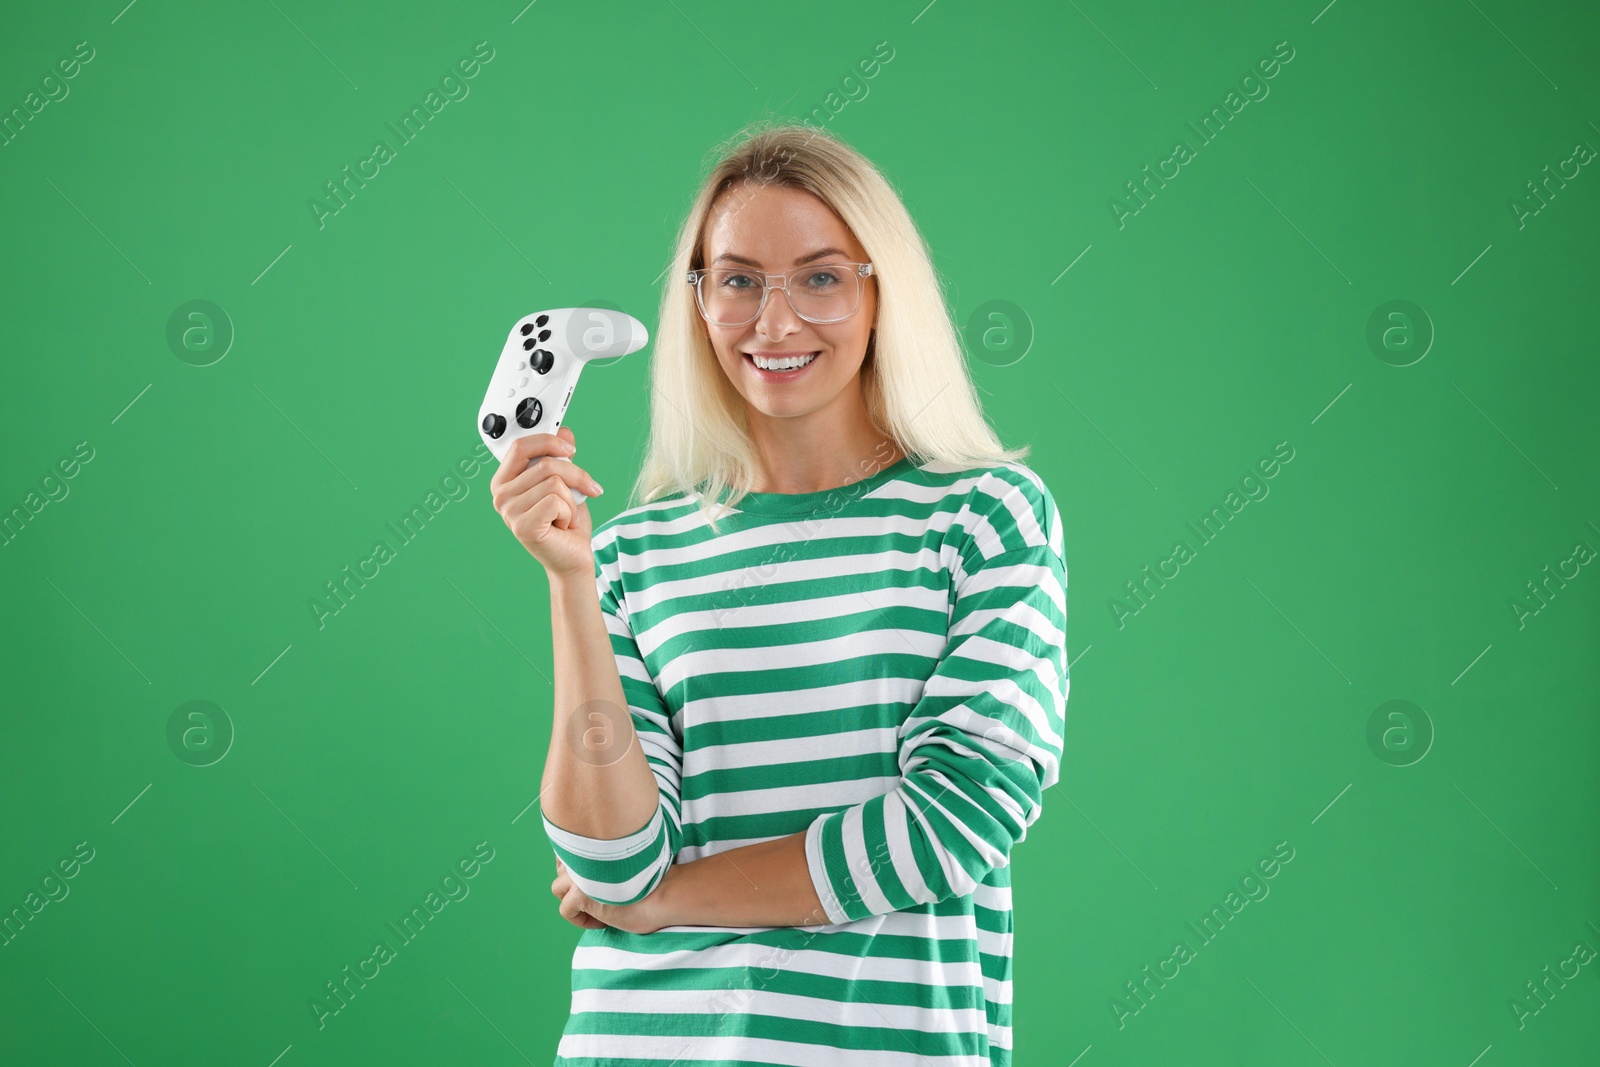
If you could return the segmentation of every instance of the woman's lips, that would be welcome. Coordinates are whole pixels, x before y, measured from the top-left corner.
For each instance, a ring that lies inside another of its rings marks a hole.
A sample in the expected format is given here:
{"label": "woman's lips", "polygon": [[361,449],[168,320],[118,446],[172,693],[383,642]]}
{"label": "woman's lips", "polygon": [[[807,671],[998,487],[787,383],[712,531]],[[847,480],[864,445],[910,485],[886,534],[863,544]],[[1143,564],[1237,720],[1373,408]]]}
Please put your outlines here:
{"label": "woman's lips", "polygon": [[764,358],[782,358],[808,354],[814,357],[803,366],[788,370],[778,371],[766,370],[756,365],[751,353],[747,352],[742,354],[744,359],[748,361],[757,374],[765,380],[778,381],[788,381],[797,378],[813,365],[820,359],[820,351],[806,353],[796,352],[774,353],[762,353]]}

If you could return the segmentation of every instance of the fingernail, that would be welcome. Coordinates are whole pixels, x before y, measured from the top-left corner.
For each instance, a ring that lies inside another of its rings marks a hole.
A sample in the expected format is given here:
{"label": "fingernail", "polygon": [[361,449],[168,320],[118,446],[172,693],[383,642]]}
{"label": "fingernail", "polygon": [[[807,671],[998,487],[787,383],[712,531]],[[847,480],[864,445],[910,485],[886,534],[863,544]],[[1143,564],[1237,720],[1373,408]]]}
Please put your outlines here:
{"label": "fingernail", "polygon": [[596,495],[603,494],[604,490],[597,482],[591,482],[596,491]]}
{"label": "fingernail", "polygon": [[565,451],[570,454],[575,452],[575,445],[563,442],[563,446]]}

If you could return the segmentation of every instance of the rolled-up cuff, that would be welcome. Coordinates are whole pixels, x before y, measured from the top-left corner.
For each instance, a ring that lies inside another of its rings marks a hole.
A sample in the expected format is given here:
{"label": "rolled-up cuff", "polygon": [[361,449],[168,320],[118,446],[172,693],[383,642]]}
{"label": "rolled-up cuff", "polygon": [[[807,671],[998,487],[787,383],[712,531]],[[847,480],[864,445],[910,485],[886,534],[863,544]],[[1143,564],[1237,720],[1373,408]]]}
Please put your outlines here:
{"label": "rolled-up cuff", "polygon": [[839,812],[817,817],[808,827],[805,840],[805,851],[808,868],[814,889],[822,905],[830,923],[838,924],[850,921],[849,916],[842,911],[839,899],[830,882],[822,850],[822,828],[827,819],[839,817]]}
{"label": "rolled-up cuff", "polygon": [[650,821],[638,831],[618,839],[597,839],[576,834],[555,825],[541,812],[545,830],[555,852],[565,865],[572,883],[598,903],[627,904],[637,902],[651,891],[672,860],[667,854],[667,834],[662,808],[658,805]]}
{"label": "rolled-up cuff", "polygon": [[636,853],[650,844],[660,831],[663,818],[659,804],[650,821],[637,832],[618,839],[599,839],[582,836],[563,829],[554,824],[541,812],[545,828],[553,844],[576,856],[598,859],[621,859]]}

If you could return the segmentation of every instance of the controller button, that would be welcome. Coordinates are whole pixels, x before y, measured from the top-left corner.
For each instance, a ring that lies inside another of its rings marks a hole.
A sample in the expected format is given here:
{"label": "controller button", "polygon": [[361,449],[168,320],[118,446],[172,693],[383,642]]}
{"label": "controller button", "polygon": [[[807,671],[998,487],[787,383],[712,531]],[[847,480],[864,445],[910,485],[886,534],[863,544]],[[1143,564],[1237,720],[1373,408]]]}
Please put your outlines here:
{"label": "controller button", "polygon": [[530,376],[525,374],[521,378],[519,384],[519,388],[526,388],[530,379]]}
{"label": "controller button", "polygon": [[515,393],[515,389],[512,387],[507,387],[505,390],[505,396],[508,398],[514,397]]}
{"label": "controller button", "polygon": [[517,367],[518,370],[523,370],[527,369],[527,362],[524,360],[519,360]]}
{"label": "controller button", "polygon": [[551,336],[551,330],[545,329],[539,332],[538,339],[541,343],[547,341]]}
{"label": "controller button", "polygon": [[490,413],[484,416],[482,423],[482,430],[492,439],[499,439],[506,430],[506,419],[501,415],[494,413]]}
{"label": "controller button", "polygon": [[549,322],[549,315],[540,314],[535,321],[535,325],[542,328]]}
{"label": "controller button", "polygon": [[537,398],[525,398],[518,406],[516,410],[517,423],[524,428],[532,428],[538,423],[542,415],[542,406]]}
{"label": "controller button", "polygon": [[534,328],[534,324],[530,323],[525,323],[520,327],[520,331],[523,336],[526,336],[531,333]]}
{"label": "controller button", "polygon": [[541,375],[548,373],[552,369],[554,360],[553,354],[543,349],[537,349],[529,357],[529,367]]}
{"label": "controller button", "polygon": [[523,348],[530,351],[534,349],[537,343],[537,341],[533,338],[529,338],[523,342]]}

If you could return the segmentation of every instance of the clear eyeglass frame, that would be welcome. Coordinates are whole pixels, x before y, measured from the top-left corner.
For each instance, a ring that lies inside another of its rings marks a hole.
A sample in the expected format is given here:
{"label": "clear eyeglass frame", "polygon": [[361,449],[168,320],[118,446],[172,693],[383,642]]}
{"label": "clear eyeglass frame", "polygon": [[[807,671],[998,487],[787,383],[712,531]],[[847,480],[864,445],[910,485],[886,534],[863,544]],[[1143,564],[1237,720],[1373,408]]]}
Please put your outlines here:
{"label": "clear eyeglass frame", "polygon": [[[826,263],[812,264],[795,268],[787,272],[771,273],[741,268],[703,268],[687,272],[686,280],[695,290],[697,307],[706,321],[714,325],[729,327],[743,326],[757,320],[764,310],[772,288],[782,289],[791,307],[799,317],[814,324],[832,324],[848,320],[859,310],[861,296],[866,278],[874,275],[874,265],[869,262],[832,261]],[[788,286],[791,277],[804,271],[814,271],[833,266],[847,266],[855,268],[851,276],[856,279],[856,300],[850,311],[839,318],[824,319],[812,318],[797,308]],[[711,318],[707,311],[700,281],[714,270],[737,269],[752,276],[760,276],[763,282],[761,299],[753,315],[741,322],[722,322]]]}

